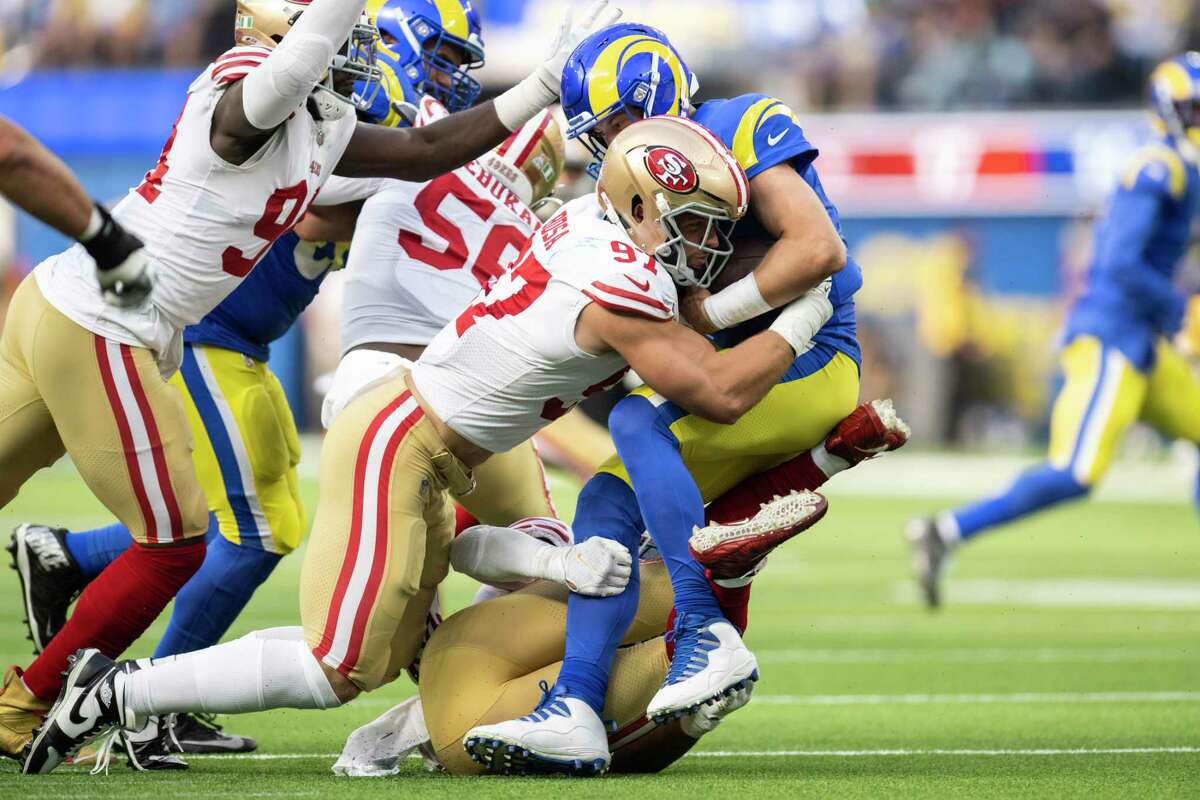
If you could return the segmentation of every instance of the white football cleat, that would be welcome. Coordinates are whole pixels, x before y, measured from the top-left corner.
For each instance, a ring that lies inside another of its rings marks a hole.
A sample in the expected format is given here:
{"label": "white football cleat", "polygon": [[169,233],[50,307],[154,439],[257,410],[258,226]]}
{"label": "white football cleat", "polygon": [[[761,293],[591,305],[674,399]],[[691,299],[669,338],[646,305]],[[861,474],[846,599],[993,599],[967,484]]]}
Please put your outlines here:
{"label": "white football cleat", "polygon": [[693,712],[709,701],[737,691],[758,680],[756,657],[744,645],[735,627],[723,617],[704,619],[698,614],[679,615],[674,631],[675,650],[668,674],[662,686],[648,704],[647,716],[659,723]]}
{"label": "white football cleat", "polygon": [[570,696],[553,694],[543,682],[544,698],[534,712],[518,719],[473,728],[464,736],[463,745],[472,759],[490,771],[508,775],[561,774],[572,776],[597,776],[606,771],[611,759],[605,726],[597,713],[583,700]]}

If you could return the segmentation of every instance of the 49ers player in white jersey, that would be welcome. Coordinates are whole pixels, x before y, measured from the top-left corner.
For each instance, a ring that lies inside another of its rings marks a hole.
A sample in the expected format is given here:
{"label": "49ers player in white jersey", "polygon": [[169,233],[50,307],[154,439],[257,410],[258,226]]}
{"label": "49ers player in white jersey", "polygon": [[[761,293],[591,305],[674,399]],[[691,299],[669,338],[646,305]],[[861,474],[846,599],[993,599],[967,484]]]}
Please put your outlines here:
{"label": "49ers player in white jersey", "polygon": [[[369,87],[379,83],[373,52],[379,33],[363,13],[366,0],[238,0],[235,32],[240,46],[216,60],[191,84],[184,107],[155,168],[114,210],[114,218],[142,241],[155,285],[148,302],[134,309],[109,306],[100,294],[124,276],[97,272],[80,245],[46,261],[18,289],[6,320],[0,351],[0,504],[8,503],[31,474],[69,452],[88,486],[130,530],[136,543],[86,587],[68,623],[26,671],[9,671],[0,698],[0,752],[19,757],[56,692],[69,654],[88,645],[116,656],[147,627],[203,560],[208,516],[191,460],[189,428],[180,400],[163,381],[180,363],[182,327],[199,321],[246,276],[274,241],[296,223],[330,175],[424,180],[445,173],[494,147],[557,97],[560,68],[576,42],[594,26],[615,19],[604,0],[595,2],[578,26],[568,16],[545,64],[497,100],[416,131],[357,124],[350,98],[356,82]],[[51,746],[45,761],[25,761],[25,771],[47,770],[67,755]]]}
{"label": "49ers player in white jersey", "polygon": [[[678,322],[674,275],[683,270],[719,269],[730,251],[717,228],[730,226],[745,213],[749,194],[745,174],[717,138],[688,120],[662,117],[635,123],[612,142],[598,184],[598,196],[569,203],[533,236],[519,261],[434,338],[414,367],[352,398],[333,422],[322,450],[319,501],[301,579],[301,628],[273,629],[137,670],[90,649],[77,654],[61,695],[34,743],[26,766],[45,771],[84,740],[109,727],[136,728],[147,715],[187,711],[235,713],[282,707],[329,709],[393,680],[412,660],[422,640],[425,617],[437,586],[447,573],[453,519],[449,495],[467,493],[474,487],[470,469],[528,439],[556,415],[632,367],[663,396],[708,419],[731,422],[765,396],[824,321],[818,314],[829,303],[798,299],[764,332],[718,354],[709,341]],[[603,732],[601,720],[580,700],[570,712]],[[621,208],[602,205],[609,196],[635,199]]]}
{"label": "49ers player in white jersey", "polygon": [[[414,362],[437,333],[517,259],[530,235],[540,226],[539,212],[549,214],[562,205],[550,197],[564,162],[563,135],[551,112],[545,110],[487,155],[433,181],[421,183],[392,181],[366,201],[359,216],[348,265],[342,311],[342,358],[326,398],[323,416],[328,424],[345,402],[398,367]],[[523,518],[555,516],[540,458],[531,441],[492,458],[475,470],[477,489],[460,499],[459,528],[473,523],[471,517],[490,525],[507,526]],[[426,96],[422,102],[418,125],[445,114],[438,102]]]}

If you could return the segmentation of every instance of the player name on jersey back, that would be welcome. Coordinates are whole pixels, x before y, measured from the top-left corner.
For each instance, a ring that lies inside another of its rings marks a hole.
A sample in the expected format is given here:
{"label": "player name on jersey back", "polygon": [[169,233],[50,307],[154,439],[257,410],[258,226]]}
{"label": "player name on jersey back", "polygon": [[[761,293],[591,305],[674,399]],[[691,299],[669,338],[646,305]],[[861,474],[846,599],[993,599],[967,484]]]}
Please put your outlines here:
{"label": "player name on jersey back", "polygon": [[524,441],[585,398],[618,383],[629,366],[616,352],[593,354],[583,351],[576,342],[575,329],[580,312],[593,302],[613,311],[663,320],[677,317],[677,292],[668,274],[655,260],[638,249],[621,228],[605,220],[597,201],[590,195],[567,204],[532,237],[513,269],[500,277],[435,337],[413,369],[414,383],[435,412],[447,425],[478,447],[501,453]]}
{"label": "player name on jersey back", "polygon": [[213,113],[223,91],[265,60],[270,51],[255,47],[238,47],[217,59],[190,85],[186,101],[154,168],[113,210],[114,217],[144,242],[155,269],[155,288],[148,308],[119,311],[104,304],[97,288],[93,264],[78,246],[46,261],[36,269],[40,288],[53,305],[84,328],[124,343],[154,349],[168,372],[182,327],[199,321],[240,283],[276,239],[296,224],[331,173],[347,147],[356,123],[352,114],[335,122],[315,120],[305,107],[297,110],[255,155],[239,166],[228,163],[213,151],[209,139]]}

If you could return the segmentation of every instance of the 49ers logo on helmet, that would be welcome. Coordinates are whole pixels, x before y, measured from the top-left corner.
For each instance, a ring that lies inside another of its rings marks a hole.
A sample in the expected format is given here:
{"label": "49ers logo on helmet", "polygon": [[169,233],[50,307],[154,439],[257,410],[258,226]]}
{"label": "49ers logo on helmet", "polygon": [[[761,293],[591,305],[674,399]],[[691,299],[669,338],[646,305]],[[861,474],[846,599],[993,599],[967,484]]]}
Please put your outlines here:
{"label": "49ers logo on helmet", "polygon": [[652,178],[669,191],[681,194],[690,193],[698,187],[699,180],[695,168],[687,158],[674,149],[663,146],[657,146],[648,149],[645,156],[645,164]]}

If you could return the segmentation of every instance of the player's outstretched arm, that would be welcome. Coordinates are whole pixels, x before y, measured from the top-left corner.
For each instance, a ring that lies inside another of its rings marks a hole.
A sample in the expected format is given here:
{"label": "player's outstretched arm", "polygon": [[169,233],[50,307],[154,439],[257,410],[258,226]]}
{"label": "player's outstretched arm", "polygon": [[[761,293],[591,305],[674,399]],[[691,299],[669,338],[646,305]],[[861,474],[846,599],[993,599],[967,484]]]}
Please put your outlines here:
{"label": "player's outstretched arm", "polygon": [[127,307],[139,305],[145,301],[152,288],[153,277],[149,262],[142,249],[142,242],[123,228],[102,205],[93,202],[65,164],[24,130],[4,117],[0,117],[0,193],[28,213],[64,234],[79,241],[97,264],[99,286],[106,301],[113,305]]}
{"label": "player's outstretched arm", "polygon": [[706,338],[673,320],[654,320],[608,310],[593,302],[582,313],[576,335],[580,345],[595,353],[605,348],[617,351],[652,389],[693,414],[719,423],[732,424],[764,397],[833,312],[825,292],[816,288],[784,309],[771,328],[727,350],[717,352]]}
{"label": "player's outstretched arm", "polygon": [[23,129],[0,115],[0,194],[31,215],[69,237],[79,239],[88,227],[93,215],[93,202],[65,164]]}
{"label": "player's outstretched arm", "polygon": [[790,163],[782,163],[760,173],[750,180],[750,208],[764,228],[776,241],[753,272],[703,301],[704,314],[712,327],[701,326],[703,331],[729,328],[774,308],[787,304],[841,270],[847,262],[846,248],[820,199]]}
{"label": "player's outstretched arm", "polygon": [[566,17],[550,47],[550,55],[534,72],[493,101],[447,117],[433,124],[419,128],[396,129],[359,124],[334,174],[349,177],[388,177],[411,181],[429,180],[453,170],[493,148],[542,110],[558,100],[562,70],[567,58],[579,42],[592,32],[616,22],[622,12],[605,0],[597,0],[577,19],[569,5]]}

